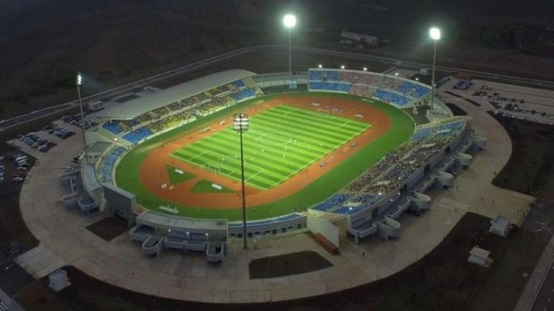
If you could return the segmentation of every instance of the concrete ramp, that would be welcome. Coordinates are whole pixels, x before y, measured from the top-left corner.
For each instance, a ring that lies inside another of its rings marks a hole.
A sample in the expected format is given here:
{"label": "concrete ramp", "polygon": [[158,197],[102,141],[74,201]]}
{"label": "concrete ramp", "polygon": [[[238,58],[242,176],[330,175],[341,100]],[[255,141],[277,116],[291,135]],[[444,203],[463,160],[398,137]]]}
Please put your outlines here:
{"label": "concrete ramp", "polygon": [[54,271],[68,264],[54,253],[41,245],[40,245],[17,257],[14,261],[17,263],[36,279],[42,278],[48,275]]}

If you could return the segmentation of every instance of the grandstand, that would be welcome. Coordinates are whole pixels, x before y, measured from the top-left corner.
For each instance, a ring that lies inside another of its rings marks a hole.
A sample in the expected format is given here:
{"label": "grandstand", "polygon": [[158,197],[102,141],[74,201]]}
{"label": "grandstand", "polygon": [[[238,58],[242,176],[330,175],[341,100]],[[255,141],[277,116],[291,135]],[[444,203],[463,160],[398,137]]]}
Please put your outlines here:
{"label": "grandstand", "polygon": [[[420,183],[424,177],[424,169],[430,166],[435,166],[440,162],[447,162],[451,159],[445,157],[450,152],[450,148],[456,147],[463,135],[467,124],[467,118],[455,117],[417,128],[411,140],[383,159],[371,169],[330,198],[312,207],[311,211],[347,215],[349,220],[349,232],[354,235],[356,239],[379,233],[379,226],[387,212],[401,196],[403,190],[405,199],[408,189],[414,189],[416,184]],[[396,219],[409,205],[409,200],[397,208]]]}
{"label": "grandstand", "polygon": [[406,108],[411,107],[417,102],[421,100],[426,100],[430,95],[431,91],[430,87],[418,82],[394,76],[385,75],[377,73],[362,71],[330,69],[310,69],[308,73],[308,78],[309,90],[346,93],[371,98],[388,103],[400,108]]}
{"label": "grandstand", "polygon": [[121,143],[131,146],[139,143],[153,136],[167,131],[177,126],[195,121],[197,118],[201,118],[242,101],[263,93],[250,78],[255,74],[242,70],[230,70],[225,72],[207,76],[142,97],[136,97],[94,114],[93,117],[102,122],[101,130],[103,135],[112,138],[122,138]]}
{"label": "grandstand", "polygon": [[[307,228],[307,216],[333,215],[344,218],[347,222],[348,231],[356,240],[374,235],[386,238],[397,236],[400,225],[396,220],[406,209],[414,209],[413,192],[422,193],[436,181],[430,174],[434,169],[448,167],[457,163],[449,153],[454,152],[465,152],[461,146],[467,147],[468,135],[469,122],[467,118],[455,117],[445,105],[436,99],[435,113],[441,118],[434,118],[427,123],[418,125],[409,140],[387,155],[345,187],[336,191],[327,199],[310,207],[303,213],[297,212],[267,219],[248,221],[248,236],[275,234]],[[99,184],[115,184],[114,171],[122,157],[128,152],[145,141],[186,124],[200,120],[243,101],[263,95],[265,90],[289,85],[290,77],[286,74],[270,74],[260,75],[244,70],[230,70],[197,79],[163,90],[127,100],[92,115],[100,125],[87,133],[93,142],[109,143],[94,165],[95,176],[91,175],[89,169],[82,169],[83,185],[65,197],[65,201],[77,204],[84,210],[90,210],[92,206],[99,206],[101,201],[98,196]],[[310,69],[305,73],[297,73],[294,78],[300,86],[309,91],[328,92],[356,95],[386,103],[398,108],[410,108],[426,102],[430,95],[430,87],[415,81],[373,72],[331,69]],[[152,233],[165,226],[147,219],[161,219],[153,215],[147,216],[132,231],[133,239],[141,241],[144,254],[159,254],[162,248],[181,248],[197,244],[186,233],[191,224],[186,218],[175,222],[188,228],[172,227],[175,233],[159,236]],[[226,222],[228,237],[242,237],[242,222]],[[200,248],[204,251],[210,247],[202,241]],[[167,206],[159,210],[174,211],[172,207]],[[227,240],[219,240],[220,249]],[[89,193],[76,198],[75,193]],[[198,234],[207,233],[196,227]],[[178,232],[186,234],[178,237]],[[169,219],[173,216],[164,215]]]}

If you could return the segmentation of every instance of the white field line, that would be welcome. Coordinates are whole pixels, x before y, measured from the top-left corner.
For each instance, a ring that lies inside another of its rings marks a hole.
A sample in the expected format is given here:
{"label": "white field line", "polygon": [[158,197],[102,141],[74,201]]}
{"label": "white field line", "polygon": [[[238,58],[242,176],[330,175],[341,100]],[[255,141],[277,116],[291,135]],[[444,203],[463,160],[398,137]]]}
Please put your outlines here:
{"label": "white field line", "polygon": [[370,126],[366,127],[366,128],[359,131],[355,134],[344,140],[334,148],[327,152],[322,154],[302,167],[291,173],[287,176],[280,180],[278,183],[280,183],[285,180],[296,174],[300,171],[312,165],[316,162],[322,159],[325,155],[330,153],[337,149],[341,146],[348,141],[352,140],[352,139],[360,134],[364,131],[368,129]]}
{"label": "white field line", "polygon": [[[215,157],[219,159],[224,159],[223,163],[230,162],[234,166],[240,166],[240,155],[236,159],[234,155],[229,155],[231,154],[224,155],[218,152],[216,152],[209,150],[211,151],[203,151],[198,155],[190,159],[186,159],[189,161],[201,155],[206,154],[210,154]],[[231,179],[238,180],[232,174],[232,170],[221,165],[221,162],[214,162],[210,160],[206,160],[206,163],[202,167],[209,165],[220,168],[220,171],[216,172],[219,174],[227,177]],[[244,180],[246,181],[263,172],[265,169],[261,167],[250,162],[248,166],[253,167],[258,171],[256,174]],[[253,186],[265,190],[269,189],[268,187],[264,187],[259,185],[250,183]],[[230,173],[221,172],[221,168],[226,171],[231,171]],[[198,163],[194,163],[194,165],[198,165]]]}
{"label": "white field line", "polygon": [[246,181],[251,180],[249,179],[253,178],[264,171],[265,171],[265,169],[261,169],[263,170],[259,171],[255,174],[251,176],[244,180]]}

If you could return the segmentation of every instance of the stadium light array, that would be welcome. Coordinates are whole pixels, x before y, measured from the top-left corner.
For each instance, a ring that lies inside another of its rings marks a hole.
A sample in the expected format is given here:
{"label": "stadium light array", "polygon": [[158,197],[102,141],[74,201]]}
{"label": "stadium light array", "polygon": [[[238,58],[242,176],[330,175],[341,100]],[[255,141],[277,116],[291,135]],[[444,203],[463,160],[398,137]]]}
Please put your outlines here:
{"label": "stadium light array", "polygon": [[296,25],[297,20],[295,15],[291,14],[286,14],[283,19],[283,25],[288,29],[289,53],[289,74],[290,76],[292,72],[291,61],[291,29],[295,27]]}
{"label": "stadium light array", "polygon": [[429,32],[430,38],[436,41],[441,39],[441,32],[439,28],[433,27],[432,27]]}
{"label": "stadium light array", "polygon": [[430,27],[429,34],[430,38],[434,41],[433,60],[432,67],[432,73],[431,86],[432,90],[431,99],[431,104],[430,109],[432,110],[434,109],[435,87],[435,79],[436,59],[437,42],[441,39],[441,33],[440,29],[436,27],[432,27],[431,29]]}
{"label": "stadium light array", "polygon": [[85,120],[83,107],[81,95],[80,87],[82,84],[82,77],[80,73],[78,72],[76,76],[76,80],[75,81],[77,89],[79,106],[80,107],[81,123],[82,131],[82,135],[84,147],[85,160],[87,164],[89,163],[89,159],[88,154],[86,137]]}
{"label": "stadium light array", "polygon": [[243,133],[249,129],[249,119],[247,114],[243,113],[239,113],[234,115],[233,120],[233,129],[239,133],[240,139],[240,148],[241,170],[241,179],[242,203],[242,207],[243,229],[243,248],[247,250],[247,238],[246,215],[246,208],[245,187],[244,164],[243,141]]}

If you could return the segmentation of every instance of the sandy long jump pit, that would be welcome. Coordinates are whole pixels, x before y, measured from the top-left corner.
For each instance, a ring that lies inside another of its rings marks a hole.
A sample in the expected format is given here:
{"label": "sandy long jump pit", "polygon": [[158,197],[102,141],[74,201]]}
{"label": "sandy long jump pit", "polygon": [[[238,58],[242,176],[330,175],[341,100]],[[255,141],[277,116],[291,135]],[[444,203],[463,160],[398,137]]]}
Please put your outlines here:
{"label": "sandy long jump pit", "polygon": [[[168,205],[173,213],[185,216],[236,219],[242,203],[241,196],[240,135],[233,130],[233,114],[240,111],[249,114],[249,130],[243,134],[246,200],[249,208],[249,219],[269,217],[302,210],[330,196],[358,176],[369,167],[360,157],[365,151],[379,157],[396,148],[398,144],[384,144],[388,147],[383,150],[383,136],[393,129],[392,111],[395,118],[401,118],[408,126],[401,126],[398,142],[404,142],[413,132],[413,121],[401,111],[389,105],[372,103],[357,97],[345,95],[303,93],[303,96],[280,96],[255,99],[244,105],[225,109],[209,121],[196,121],[166,138],[138,146],[123,159],[134,158],[134,166],[120,165],[117,170],[116,181],[119,186],[136,194],[139,204],[156,211],[166,212]],[[128,178],[118,178],[123,175],[138,176],[133,184]],[[374,147],[381,150],[367,150]]]}

